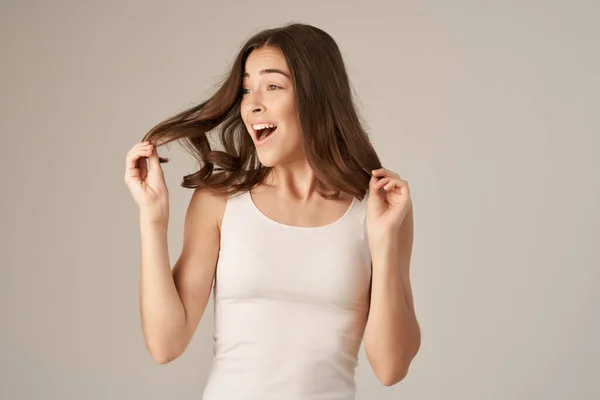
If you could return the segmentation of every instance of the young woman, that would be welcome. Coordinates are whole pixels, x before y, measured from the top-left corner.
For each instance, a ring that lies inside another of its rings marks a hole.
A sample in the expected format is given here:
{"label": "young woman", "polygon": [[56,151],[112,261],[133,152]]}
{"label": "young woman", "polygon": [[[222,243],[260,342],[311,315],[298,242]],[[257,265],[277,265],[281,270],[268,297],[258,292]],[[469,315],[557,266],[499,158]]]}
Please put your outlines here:
{"label": "young woman", "polygon": [[[355,110],[345,66],[336,42],[324,31],[310,25],[292,24],[256,34],[242,47],[223,84],[212,98],[157,125],[127,153],[125,180],[140,210],[141,236],[141,314],[144,337],[150,354],[158,363],[168,363],[185,351],[203,314],[213,288],[215,311],[214,357],[203,399],[207,400],[280,399],[353,399],[355,395],[355,369],[360,345],[364,337],[366,354],[377,378],[387,386],[402,381],[420,345],[420,331],[415,314],[409,274],[413,237],[412,205],[408,184],[398,174],[382,167]],[[186,215],[182,253],[171,271],[167,245],[169,200],[162,169],[156,147],[180,139],[197,155],[202,168],[183,179],[182,187],[195,188]],[[218,132],[223,150],[212,149],[208,136]]]}

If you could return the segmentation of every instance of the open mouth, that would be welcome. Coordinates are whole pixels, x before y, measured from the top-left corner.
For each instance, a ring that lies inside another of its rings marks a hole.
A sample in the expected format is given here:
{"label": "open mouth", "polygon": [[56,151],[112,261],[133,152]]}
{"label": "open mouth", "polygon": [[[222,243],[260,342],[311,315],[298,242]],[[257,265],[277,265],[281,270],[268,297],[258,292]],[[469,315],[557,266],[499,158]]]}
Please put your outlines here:
{"label": "open mouth", "polygon": [[262,129],[256,130],[255,131],[258,142],[259,141],[263,140],[270,136],[277,128],[277,126],[276,126],[272,128],[271,127],[267,127]]}

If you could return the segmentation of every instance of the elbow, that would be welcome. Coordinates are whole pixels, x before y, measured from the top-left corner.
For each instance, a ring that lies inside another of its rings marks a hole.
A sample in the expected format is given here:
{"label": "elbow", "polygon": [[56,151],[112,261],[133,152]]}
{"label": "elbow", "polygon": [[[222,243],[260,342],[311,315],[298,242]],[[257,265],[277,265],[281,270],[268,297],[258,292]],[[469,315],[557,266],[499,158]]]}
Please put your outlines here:
{"label": "elbow", "polygon": [[388,387],[395,385],[405,379],[408,373],[412,358],[406,355],[402,356],[389,357],[389,354],[388,357],[378,359],[378,360],[373,359],[371,363],[373,371],[381,384]]}
{"label": "elbow", "polygon": [[398,383],[404,379],[407,375],[412,361],[416,355],[418,351],[418,345],[417,348],[410,356],[406,355],[402,357],[400,357],[393,361],[389,361],[388,365],[382,368],[376,373],[377,377],[381,383],[385,386],[392,386]]}
{"label": "elbow", "polygon": [[150,332],[146,330],[143,331],[146,348],[152,359],[159,364],[167,364],[176,359],[182,354],[187,346],[188,341],[183,338],[181,333]]}
{"label": "elbow", "polygon": [[154,361],[159,364],[167,364],[169,363],[177,358],[177,356],[171,355],[166,353],[162,353],[150,352],[151,356]]}
{"label": "elbow", "polygon": [[174,360],[178,358],[181,352],[174,349],[167,348],[164,346],[153,346],[148,343],[147,348],[150,355],[155,362],[159,364],[167,364]]}
{"label": "elbow", "polygon": [[378,380],[385,386],[392,386],[405,379],[408,373],[410,365],[418,352],[420,348],[421,341],[419,332],[418,340],[410,353],[402,353],[400,356],[386,360],[385,364],[380,366],[380,367],[376,373]]}
{"label": "elbow", "polygon": [[367,355],[375,375],[381,384],[385,386],[393,386],[406,378],[414,355],[402,354],[393,355],[387,352],[376,357],[372,350],[367,349]]}
{"label": "elbow", "polygon": [[395,385],[401,381],[407,376],[408,372],[408,365],[403,365],[396,367],[390,367],[385,369],[377,372],[376,375],[381,384],[388,387]]}

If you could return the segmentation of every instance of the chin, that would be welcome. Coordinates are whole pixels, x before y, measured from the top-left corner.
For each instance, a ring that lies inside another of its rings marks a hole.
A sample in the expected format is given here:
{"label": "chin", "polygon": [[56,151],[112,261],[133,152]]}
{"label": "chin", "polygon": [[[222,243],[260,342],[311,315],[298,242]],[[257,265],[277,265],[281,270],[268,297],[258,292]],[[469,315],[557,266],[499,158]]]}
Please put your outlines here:
{"label": "chin", "polygon": [[260,154],[258,158],[260,162],[264,167],[273,167],[277,165],[279,160],[275,159],[274,159],[271,157],[261,157]]}

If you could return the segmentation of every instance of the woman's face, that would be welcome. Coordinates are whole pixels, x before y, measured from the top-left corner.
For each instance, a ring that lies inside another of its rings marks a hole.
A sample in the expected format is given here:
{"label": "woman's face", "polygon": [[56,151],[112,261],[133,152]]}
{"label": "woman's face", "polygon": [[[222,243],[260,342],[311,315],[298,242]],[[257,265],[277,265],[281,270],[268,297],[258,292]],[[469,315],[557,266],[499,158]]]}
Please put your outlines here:
{"label": "woman's face", "polygon": [[[280,49],[275,47],[266,47],[251,51],[246,61],[242,85],[241,116],[248,132],[252,136],[261,164],[268,167],[304,159],[304,152],[301,131],[296,110],[294,91],[291,75],[284,56]],[[259,137],[265,130],[268,135],[264,138]],[[266,125],[271,126],[275,125],[276,129],[271,128],[263,129]]]}

